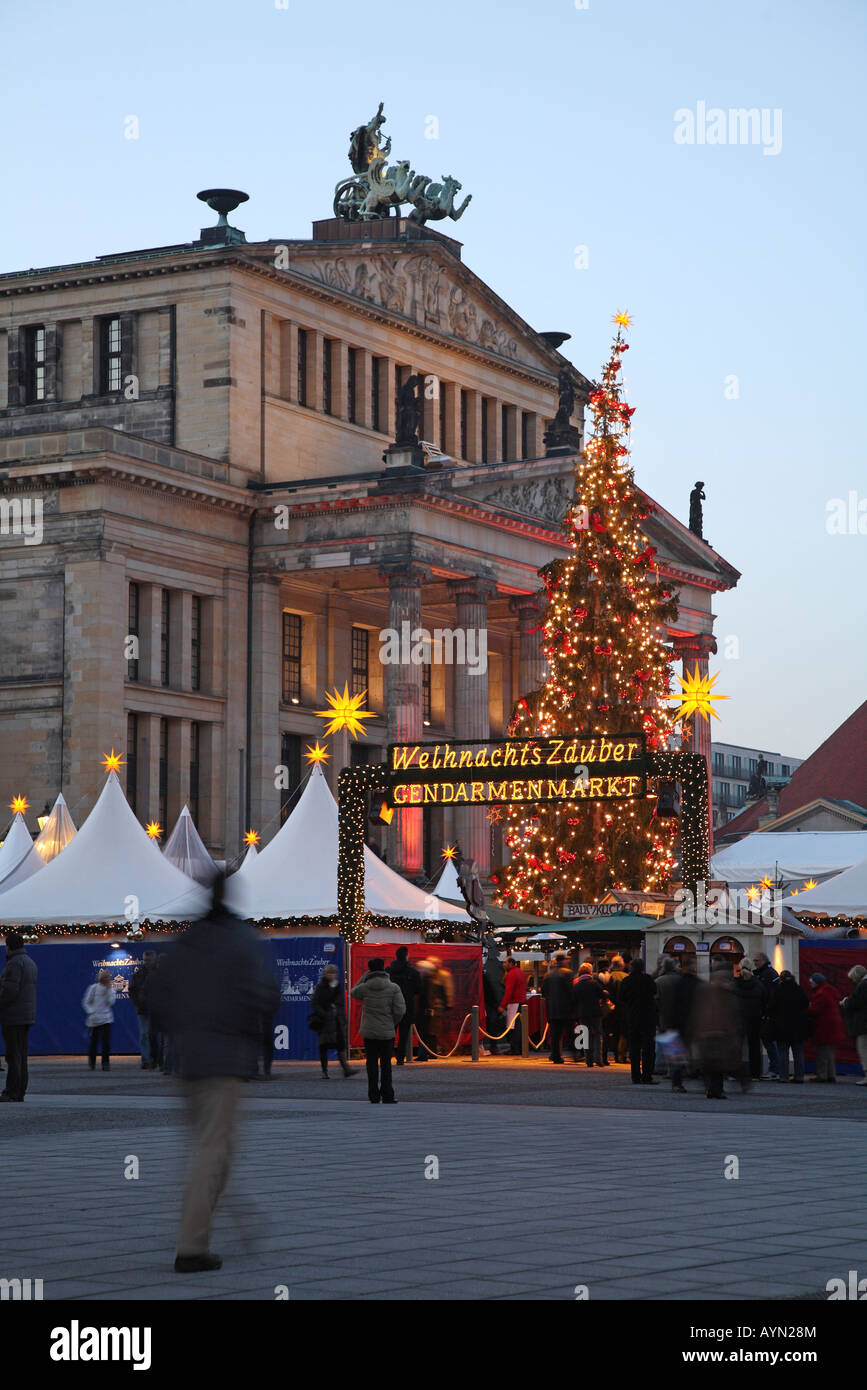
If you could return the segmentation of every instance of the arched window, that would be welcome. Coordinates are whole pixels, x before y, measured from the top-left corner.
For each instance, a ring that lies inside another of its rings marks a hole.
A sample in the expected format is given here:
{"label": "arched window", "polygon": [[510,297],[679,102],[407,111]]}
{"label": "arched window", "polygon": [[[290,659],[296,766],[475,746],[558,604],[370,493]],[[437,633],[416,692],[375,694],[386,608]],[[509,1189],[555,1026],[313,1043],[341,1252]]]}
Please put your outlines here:
{"label": "arched window", "polygon": [[733,965],[737,964],[745,954],[744,947],[738,939],[732,936],[723,936],[713,942],[710,949],[711,960],[723,960]]}
{"label": "arched window", "polygon": [[676,958],[681,958],[685,955],[690,954],[694,956],[696,953],[696,948],[694,942],[687,937],[678,935],[672,937],[667,940],[663,948],[663,954],[672,956]]}

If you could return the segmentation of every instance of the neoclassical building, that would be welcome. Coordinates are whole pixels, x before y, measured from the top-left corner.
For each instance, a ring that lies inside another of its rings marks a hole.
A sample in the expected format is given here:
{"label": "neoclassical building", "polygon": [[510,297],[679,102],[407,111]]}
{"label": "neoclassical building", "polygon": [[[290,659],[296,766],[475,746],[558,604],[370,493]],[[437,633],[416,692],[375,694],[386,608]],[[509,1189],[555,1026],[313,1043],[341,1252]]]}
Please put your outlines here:
{"label": "neoclassical building", "polygon": [[[558,410],[558,374],[569,372],[579,444],[590,382],[557,350],[566,335],[536,331],[464,264],[460,242],[425,225],[396,215],[369,223],[332,217],[313,224],[312,238],[249,243],[229,225],[206,228],[196,241],[99,257],[92,262],[0,274],[0,796],[26,792],[35,815],[61,788],[78,824],[89,813],[102,782],[101,756],[111,748],[124,752],[127,795],[140,818],[171,825],[186,801],[212,853],[233,860],[248,826],[271,838],[304,776],[304,748],[322,734],[326,693],[348,685],[375,714],[356,743],[344,731],[330,738],[329,778],[351,761],[379,760],[392,740],[494,737],[503,731],[515,700],[540,680],[538,569],[566,546],[560,523],[573,491],[575,448],[545,451],[544,432]],[[685,665],[705,667],[713,644],[713,594],[736,583],[737,572],[675,517],[660,509],[645,523],[664,576],[681,585],[680,619],[668,636]],[[388,830],[370,829],[391,864],[412,877],[436,869],[442,843],[455,838],[486,869],[499,848],[484,809],[399,811]],[[380,662],[382,632],[486,632],[488,663]],[[416,373],[422,378],[422,463],[410,467],[392,450],[401,388]]]}

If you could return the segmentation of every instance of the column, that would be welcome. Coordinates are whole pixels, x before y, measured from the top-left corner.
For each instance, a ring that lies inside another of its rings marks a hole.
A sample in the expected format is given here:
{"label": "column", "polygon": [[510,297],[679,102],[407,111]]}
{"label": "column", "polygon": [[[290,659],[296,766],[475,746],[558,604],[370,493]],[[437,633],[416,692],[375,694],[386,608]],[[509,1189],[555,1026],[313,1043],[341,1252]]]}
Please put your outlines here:
{"label": "column", "polygon": [[517,460],[520,456],[520,439],[518,417],[519,413],[516,406],[506,404],[505,409],[505,437],[503,441],[503,461]]}
{"label": "column", "polygon": [[482,462],[482,396],[480,391],[467,391],[467,458],[473,462]]}
{"label": "column", "polygon": [[502,412],[500,399],[489,398],[488,410],[489,461],[494,462],[503,462]]}
{"label": "column", "polygon": [[161,680],[162,585],[140,583],[139,588],[140,681],[144,684],[160,686]]}
{"label": "column", "polygon": [[280,322],[280,355],[279,378],[279,394],[284,400],[297,401],[297,359],[298,329],[296,323],[284,320]]}
{"label": "column", "polygon": [[372,380],[372,355],[368,350],[358,348],[356,354],[356,423],[366,428],[372,428],[372,404],[371,400]]}
{"label": "column", "polygon": [[445,414],[446,436],[441,442],[441,446],[452,459],[459,460],[461,455],[460,407],[461,393],[459,385],[455,383],[441,381],[440,390],[446,392],[446,405]]}
{"label": "column", "polygon": [[380,394],[379,398],[380,418],[380,430],[386,435],[388,440],[394,440],[396,431],[396,364],[389,358],[380,358],[379,379]]}
{"label": "column", "polygon": [[192,683],[192,593],[187,591],[171,591],[170,596],[170,634],[169,667],[171,686],[186,691],[191,689]]}
{"label": "column", "polygon": [[309,329],[307,335],[307,403],[309,407],[319,412],[323,411],[323,340],[324,336],[320,331]]}
{"label": "column", "polygon": [[189,801],[190,783],[190,752],[191,738],[190,721],[186,719],[170,719],[168,723],[167,774],[167,817],[162,844],[173,828],[183,807]]}
{"label": "column", "polygon": [[[457,742],[469,742],[490,738],[488,663],[472,665],[465,661],[455,665],[454,684],[455,737]],[[449,582],[449,589],[456,602],[457,628],[465,633],[467,645],[478,654],[481,640],[487,643],[487,600],[496,594],[496,586],[492,581],[470,576]],[[486,806],[455,808],[456,833],[464,857],[476,860],[482,879],[490,873],[490,832]]]}
{"label": "column", "polygon": [[[138,714],[138,774],[139,780],[138,803],[138,817],[143,824],[153,821],[159,821],[159,806],[160,716],[152,714]],[[164,838],[167,826],[162,826]]]}
{"label": "column", "polygon": [[[126,755],[126,713],[124,707],[125,660],[123,652],[127,626],[127,593],[123,558],[112,553],[107,560],[86,552],[66,559],[64,617],[67,674],[63,687],[62,761],[62,789],[70,806],[79,805],[78,824],[92,808],[106,780],[101,758],[112,749]],[[74,662],[74,677],[69,671]]]}
{"label": "column", "polygon": [[[411,662],[398,661],[387,665],[385,671],[385,699],[388,743],[418,743],[423,738],[422,667]],[[410,633],[422,625],[422,585],[430,581],[430,571],[408,559],[385,566],[379,571],[389,585],[389,627],[400,635],[406,622]],[[387,833],[387,861],[390,867],[410,878],[417,878],[423,872],[423,813],[421,808],[404,808],[396,811]]]}
{"label": "column", "polygon": [[279,723],[282,630],[281,619],[280,578],[268,574],[256,574],[253,581],[251,632],[252,660],[250,768],[251,780],[250,823],[269,840],[279,826],[280,793],[275,784],[275,768],[280,762],[280,744]]}
{"label": "column", "polygon": [[518,689],[515,695],[518,699],[540,688],[546,676],[546,663],[542,647],[544,615],[544,605],[541,594],[520,594],[510,598],[510,610],[518,616]]}
{"label": "column", "polygon": [[348,343],[339,339],[331,339],[331,412],[333,416],[342,420],[349,420],[348,386]]}

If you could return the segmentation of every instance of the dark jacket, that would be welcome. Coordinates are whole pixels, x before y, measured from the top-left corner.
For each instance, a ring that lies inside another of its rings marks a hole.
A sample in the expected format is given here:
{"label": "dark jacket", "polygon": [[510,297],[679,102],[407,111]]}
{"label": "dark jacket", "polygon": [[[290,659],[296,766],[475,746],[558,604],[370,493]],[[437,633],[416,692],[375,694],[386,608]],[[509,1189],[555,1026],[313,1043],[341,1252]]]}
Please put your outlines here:
{"label": "dark jacket", "polygon": [[577,979],[573,987],[573,1009],[572,1016],[580,1021],[591,1022],[598,1022],[601,1018],[602,1011],[601,1007],[605,992],[599,982],[591,975],[585,974]]}
{"label": "dark jacket", "polygon": [[342,1034],[344,1047],[347,1039],[347,1023],[343,988],[340,983],[335,988],[321,979],[311,998],[311,1024],[319,1036],[319,1045],[334,1048],[338,1047],[338,1026]]}
{"label": "dark jacket", "polygon": [[779,978],[778,973],[769,962],[753,971],[753,977],[760,983],[763,993],[764,1013],[767,1014],[769,1001],[772,988]]}
{"label": "dark jacket", "polygon": [[34,1025],[36,1018],[36,991],[38,968],[22,947],[7,950],[7,958],[0,976],[0,1024],[11,1025]]}
{"label": "dark jacket", "polygon": [[657,1010],[655,981],[643,972],[631,972],[624,981],[620,989],[619,1002],[622,1008],[626,1028],[630,1030],[653,1030],[656,1022]]}
{"label": "dark jacket", "polygon": [[249,1077],[256,1074],[262,1015],[271,1017],[280,1005],[280,989],[267,965],[260,940],[250,925],[218,910],[195,924],[170,946],[149,984],[148,997],[149,1015],[160,1030],[171,1033],[176,1051],[176,1070],[184,1078],[225,1077]]}
{"label": "dark jacket", "polygon": [[781,1043],[789,1045],[804,1042],[809,1034],[808,1006],[810,1001],[803,988],[794,980],[779,980],[773,984],[768,1004],[768,1011],[774,1039]]}
{"label": "dark jacket", "polygon": [[859,982],[850,996],[843,1001],[844,1019],[847,1031],[853,1038],[867,1033],[867,976],[864,976]]}
{"label": "dark jacket", "polygon": [[680,983],[680,973],[676,970],[669,970],[661,973],[656,979],[658,1014],[658,1022],[660,1031],[667,1031],[675,1026],[672,1021],[672,1015]]}
{"label": "dark jacket", "polygon": [[670,1019],[669,1026],[678,1032],[685,1043],[690,1044],[693,1038],[695,1027],[695,1004],[700,982],[695,974],[689,971],[682,971],[677,978],[677,987],[671,1000]]}
{"label": "dark jacket", "polygon": [[570,1018],[573,1003],[572,976],[566,968],[557,968],[548,972],[542,980],[540,992],[545,1002],[548,1019],[566,1019]]}
{"label": "dark jacket", "polygon": [[422,995],[422,983],[420,973],[410,964],[409,960],[401,961],[395,959],[386,966],[386,971],[392,981],[398,985],[403,996],[406,1009],[406,1017],[412,1022],[415,1015],[415,1001]]}
{"label": "dark jacket", "polygon": [[141,965],[133,972],[129,987],[129,996],[135,1008],[137,1015],[145,1017],[148,1013],[148,991],[150,982],[153,977],[156,966],[147,966]]}
{"label": "dark jacket", "polygon": [[732,978],[725,972],[713,972],[709,983],[700,985],[695,1004],[694,1042],[700,1065],[705,1072],[739,1072],[741,1065],[744,1032],[742,1013]]}
{"label": "dark jacket", "polygon": [[826,981],[815,988],[808,1007],[808,1014],[813,1020],[812,1040],[817,1045],[838,1045],[846,1041],[836,994],[830,984]]}
{"label": "dark jacket", "polygon": [[738,975],[734,982],[735,990],[741,1010],[744,1025],[747,1030],[753,1029],[760,1026],[763,1014],[766,1010],[764,991],[761,982],[753,976],[744,976]]}

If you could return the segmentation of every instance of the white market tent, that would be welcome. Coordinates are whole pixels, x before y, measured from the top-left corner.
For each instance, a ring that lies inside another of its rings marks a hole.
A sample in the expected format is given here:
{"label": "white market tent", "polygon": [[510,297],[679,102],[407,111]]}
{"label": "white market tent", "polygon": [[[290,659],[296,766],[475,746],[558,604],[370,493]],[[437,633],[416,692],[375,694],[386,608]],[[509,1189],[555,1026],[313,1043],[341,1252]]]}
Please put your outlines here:
{"label": "white market tent", "polygon": [[25,881],[45,867],[21,812],[16,812],[8,833],[0,848],[0,894]]}
{"label": "white market tent", "polygon": [[826,913],[831,916],[842,916],[851,917],[861,914],[867,915],[867,857],[840,874],[814,888],[791,895],[784,899],[783,907],[789,906],[794,913],[807,912]]}
{"label": "white market tent", "polygon": [[775,878],[777,873],[790,880],[822,879],[841,872],[867,857],[867,831],[832,832],[754,832],[711,857],[709,877],[736,886],[749,886],[768,876]]}
{"label": "white market tent", "polygon": [[454,859],[449,857],[444,864],[439,877],[435,885],[431,890],[434,895],[450,900],[459,902],[463,900]]}
{"label": "white market tent", "polygon": [[187,805],[185,804],[175,826],[163,847],[163,857],[188,876],[207,887],[213,884],[221,871],[208,852],[196,828]]}
{"label": "white market tent", "polygon": [[252,865],[253,861],[257,858],[258,852],[256,845],[251,843],[248,847],[243,860],[238,869],[234,871],[237,875],[243,873]]}
{"label": "white market tent", "polygon": [[[241,917],[250,919],[337,916],[338,808],[319,765],[313,765],[305,791],[280,831],[253,861],[246,859],[240,870],[226,880],[225,905]],[[467,912],[425,893],[399,876],[365,846],[365,908],[375,915],[420,919],[420,930],[424,919],[468,922]],[[377,928],[377,939],[392,939]],[[406,931],[400,931],[399,940],[409,940]]]}
{"label": "white market tent", "polygon": [[48,819],[34,841],[34,845],[44,865],[57,856],[74,838],[77,832],[63,795],[59,793]]}
{"label": "white market tent", "polygon": [[0,921],[18,924],[124,922],[134,904],[138,919],[181,920],[203,916],[210,908],[210,893],[165,859],[154,841],[147,836],[128,804],[115,772],[110,772],[94,808],[73,840],[36,875],[0,896]]}

